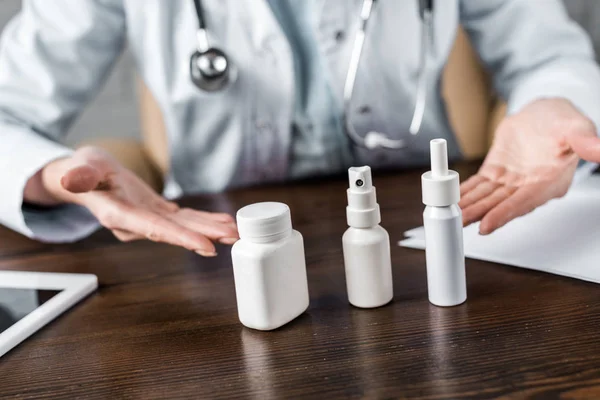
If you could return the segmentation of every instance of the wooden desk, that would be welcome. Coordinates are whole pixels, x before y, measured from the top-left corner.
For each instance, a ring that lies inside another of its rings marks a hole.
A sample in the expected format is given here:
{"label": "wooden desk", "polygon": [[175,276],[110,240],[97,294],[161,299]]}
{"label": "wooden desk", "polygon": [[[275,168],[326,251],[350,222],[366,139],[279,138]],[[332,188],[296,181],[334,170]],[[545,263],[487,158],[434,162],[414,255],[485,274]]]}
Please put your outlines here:
{"label": "wooden desk", "polygon": [[[404,231],[421,224],[419,170],[400,175],[374,175],[384,223],[392,239],[395,299],[390,305],[374,310],[359,310],[347,304],[340,238],[345,229],[345,179],[233,192],[227,195],[195,197],[183,202],[194,207],[232,212],[249,203],[267,200],[282,201],[290,205],[295,227],[304,234],[312,305],[304,316],[278,331],[264,333],[248,330],[238,323],[229,248],[221,245],[217,259],[205,259],[184,250],[145,242],[120,244],[104,231],[78,244],[59,246],[38,244],[3,229],[0,234],[0,269],[95,273],[101,284],[99,291],[0,359],[0,398],[96,398],[100,399],[201,398],[397,398],[458,399],[508,396],[542,398],[600,398],[600,286],[575,280],[472,260],[467,260],[468,302],[460,307],[444,309],[428,304],[424,252],[395,246]],[[474,171],[473,165],[459,170],[464,178]]]}

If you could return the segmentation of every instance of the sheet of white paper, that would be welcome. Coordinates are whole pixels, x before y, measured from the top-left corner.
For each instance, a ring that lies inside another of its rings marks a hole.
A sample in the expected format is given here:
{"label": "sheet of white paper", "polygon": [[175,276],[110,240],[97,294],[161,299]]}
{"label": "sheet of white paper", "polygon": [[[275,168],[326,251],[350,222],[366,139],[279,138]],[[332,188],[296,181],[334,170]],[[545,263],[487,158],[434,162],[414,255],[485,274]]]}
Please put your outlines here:
{"label": "sheet of white paper", "polygon": [[[578,180],[565,197],[550,202],[527,215],[517,219],[487,237],[479,235],[477,223],[464,229],[465,257],[484,260],[556,274],[593,282],[600,283],[600,175],[587,175]],[[398,242],[401,246],[419,249],[425,249],[425,244],[423,226],[406,232],[407,239]]]}

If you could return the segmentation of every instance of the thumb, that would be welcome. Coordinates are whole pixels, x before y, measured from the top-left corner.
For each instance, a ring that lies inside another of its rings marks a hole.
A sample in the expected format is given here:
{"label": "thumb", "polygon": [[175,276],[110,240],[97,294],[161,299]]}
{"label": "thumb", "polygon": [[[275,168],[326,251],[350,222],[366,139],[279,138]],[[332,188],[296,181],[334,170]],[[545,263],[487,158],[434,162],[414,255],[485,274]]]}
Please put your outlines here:
{"label": "thumb", "polygon": [[591,162],[600,163],[600,138],[594,136],[574,135],[570,135],[572,136],[567,136],[566,140],[573,151],[581,158],[587,161]]}
{"label": "thumb", "polygon": [[53,201],[72,203],[78,200],[76,194],[88,192],[95,189],[101,189],[109,185],[105,182],[114,172],[114,166],[112,166],[110,158],[103,153],[92,148],[88,149],[78,149],[71,157],[58,159],[50,163],[43,168],[41,172],[41,184],[51,197]]}
{"label": "thumb", "polygon": [[60,180],[61,186],[66,190],[72,193],[83,193],[91,191],[101,186],[103,178],[100,171],[91,165],[83,162],[78,162],[77,164],[69,166],[67,168]]}

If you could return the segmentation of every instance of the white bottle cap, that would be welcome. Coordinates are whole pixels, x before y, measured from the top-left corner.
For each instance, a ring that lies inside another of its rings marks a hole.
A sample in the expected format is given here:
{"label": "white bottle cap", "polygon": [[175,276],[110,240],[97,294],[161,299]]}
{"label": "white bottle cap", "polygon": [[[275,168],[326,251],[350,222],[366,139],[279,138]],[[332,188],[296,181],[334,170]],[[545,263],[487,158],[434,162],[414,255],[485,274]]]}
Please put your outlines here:
{"label": "white bottle cap", "polygon": [[286,204],[275,202],[263,202],[246,206],[240,209],[237,213],[236,217],[240,239],[247,239],[256,242],[267,242],[286,237],[291,232],[292,228],[291,214],[289,208]]}
{"label": "white bottle cap", "polygon": [[459,203],[460,197],[460,185],[458,173],[448,169],[447,143],[445,139],[435,139],[430,142],[431,164],[431,171],[427,172],[422,175],[422,200],[425,205],[437,207],[444,207]]}
{"label": "white bottle cap", "polygon": [[349,188],[347,191],[348,202],[347,211],[347,222],[349,226],[356,228],[369,228],[379,224],[381,222],[379,205],[376,200],[376,192],[375,188],[372,184],[371,170],[369,166],[353,167],[348,169],[349,177]]}

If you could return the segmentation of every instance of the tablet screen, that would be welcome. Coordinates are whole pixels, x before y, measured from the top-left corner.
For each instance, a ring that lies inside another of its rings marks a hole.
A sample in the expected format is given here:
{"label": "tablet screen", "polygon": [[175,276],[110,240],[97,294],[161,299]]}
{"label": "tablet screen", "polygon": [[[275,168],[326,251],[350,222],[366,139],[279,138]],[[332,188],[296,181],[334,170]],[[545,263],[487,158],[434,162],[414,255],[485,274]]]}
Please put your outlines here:
{"label": "tablet screen", "polygon": [[4,331],[18,321],[23,318],[44,303],[61,291],[29,289],[5,288],[0,288],[0,333]]}

